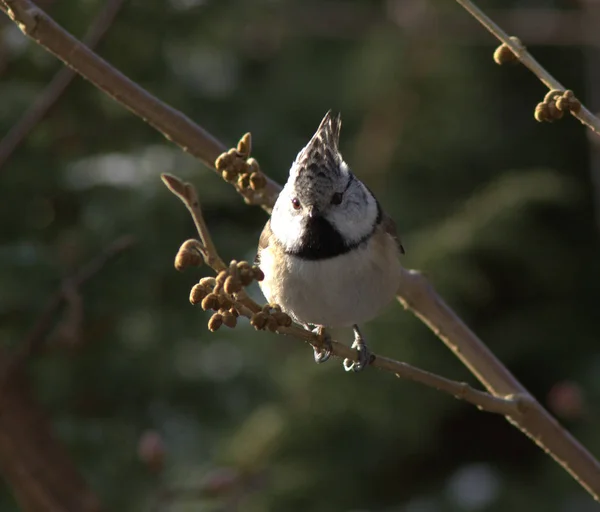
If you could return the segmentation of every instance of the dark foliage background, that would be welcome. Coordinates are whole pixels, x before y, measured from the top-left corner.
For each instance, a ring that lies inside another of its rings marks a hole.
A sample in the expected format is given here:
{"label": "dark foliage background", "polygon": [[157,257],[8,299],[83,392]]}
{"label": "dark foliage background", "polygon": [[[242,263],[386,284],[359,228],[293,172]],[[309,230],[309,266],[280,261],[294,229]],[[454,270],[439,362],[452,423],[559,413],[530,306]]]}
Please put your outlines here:
{"label": "dark foliage background", "polygon": [[[123,233],[136,236],[137,246],[106,267],[83,291],[84,329],[75,340],[52,336],[48,351],[29,366],[36,391],[84,474],[110,510],[149,511],[159,484],[184,488],[210,487],[216,497],[172,502],[167,510],[440,512],[501,511],[584,512],[598,508],[563,470],[503,419],[480,412],[451,398],[378,372],[347,376],[337,361],[317,367],[307,347],[255,331],[247,324],[212,334],[206,328],[207,315],[187,302],[188,291],[200,273],[176,273],[171,262],[180,243],[195,233],[186,211],[161,185],[158,174],[169,171],[196,183],[210,228],[225,259],[252,258],[266,215],[249,207],[220,178],[78,77],[64,96],[0,172],[0,340],[6,347],[18,344],[60,279]],[[600,256],[596,210],[598,145],[578,122],[569,118],[552,125],[535,123],[532,110],[547,91],[527,70],[517,66],[497,67],[490,58],[496,42],[454,2],[438,0],[269,1],[130,0],[97,51],[133,79],[231,145],[247,130],[253,133],[254,153],[265,171],[282,183],[295,155],[330,107],[343,113],[342,151],[353,170],[370,186],[397,221],[407,249],[404,265],[424,270],[444,296],[514,373],[594,453],[600,456],[600,366],[598,308]],[[536,56],[593,108],[600,58],[582,30],[563,35],[562,15],[585,22],[599,7],[567,0],[481,1],[482,6],[515,28]],[[60,67],[57,60],[23,37],[5,17],[0,20],[0,134],[6,133]],[[364,329],[376,351],[456,379],[475,381],[433,334],[396,304]],[[47,0],[39,4],[75,35],[81,36],[103,3]],[[138,443],[149,431],[161,435],[167,454],[165,470],[158,478],[138,459]],[[523,23],[532,8],[554,13],[559,22],[552,26]],[[0,494],[0,510],[18,510],[7,487]],[[335,333],[350,340],[351,332]]]}

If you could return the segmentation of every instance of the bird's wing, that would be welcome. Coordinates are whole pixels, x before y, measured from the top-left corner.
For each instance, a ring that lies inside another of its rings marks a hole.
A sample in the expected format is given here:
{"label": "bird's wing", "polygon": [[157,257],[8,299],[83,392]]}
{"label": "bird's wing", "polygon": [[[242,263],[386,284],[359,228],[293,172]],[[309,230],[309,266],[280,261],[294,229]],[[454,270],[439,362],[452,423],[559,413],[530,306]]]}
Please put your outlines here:
{"label": "bird's wing", "polygon": [[396,225],[393,219],[384,212],[383,212],[381,221],[381,225],[385,232],[391,236],[396,242],[398,247],[401,254],[406,254],[400,238],[397,232]]}
{"label": "bird's wing", "polygon": [[266,223],[260,236],[259,241],[257,253],[254,259],[254,264],[260,264],[260,257],[261,251],[267,248],[272,237],[272,231],[270,223],[270,218]]}

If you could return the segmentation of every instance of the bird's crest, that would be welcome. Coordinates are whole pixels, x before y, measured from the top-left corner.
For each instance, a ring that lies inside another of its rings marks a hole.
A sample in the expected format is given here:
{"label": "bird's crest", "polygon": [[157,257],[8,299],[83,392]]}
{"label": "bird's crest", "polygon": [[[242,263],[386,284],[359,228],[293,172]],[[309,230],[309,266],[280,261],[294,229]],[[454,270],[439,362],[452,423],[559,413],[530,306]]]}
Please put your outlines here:
{"label": "bird's crest", "polygon": [[308,143],[299,153],[295,161],[294,169],[297,174],[297,179],[311,181],[320,181],[324,179],[331,179],[340,176],[342,172],[341,165],[343,160],[338,147],[341,128],[341,114],[333,115],[331,111],[328,111],[322,120],[317,130]]}

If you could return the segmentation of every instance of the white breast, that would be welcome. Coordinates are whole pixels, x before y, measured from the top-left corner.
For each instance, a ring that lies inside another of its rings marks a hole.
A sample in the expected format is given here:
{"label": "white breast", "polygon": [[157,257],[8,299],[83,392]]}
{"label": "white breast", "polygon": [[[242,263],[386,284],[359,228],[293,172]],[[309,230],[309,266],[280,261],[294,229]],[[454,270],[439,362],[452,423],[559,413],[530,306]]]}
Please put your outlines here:
{"label": "white breast", "polygon": [[281,246],[271,245],[261,252],[260,266],[266,277],[260,284],[262,290],[269,302],[278,304],[298,322],[331,327],[345,327],[365,322],[376,316],[394,297],[398,288],[400,275],[398,257],[398,251],[395,241],[388,235],[378,230],[369,241],[361,247],[350,252],[330,259],[313,261],[283,254]]}

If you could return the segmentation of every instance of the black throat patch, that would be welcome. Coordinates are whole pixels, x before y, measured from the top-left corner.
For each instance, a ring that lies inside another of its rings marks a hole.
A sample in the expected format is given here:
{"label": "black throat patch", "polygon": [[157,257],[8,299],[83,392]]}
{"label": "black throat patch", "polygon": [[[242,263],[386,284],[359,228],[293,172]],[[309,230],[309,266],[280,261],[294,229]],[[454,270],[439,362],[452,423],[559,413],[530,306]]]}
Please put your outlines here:
{"label": "black throat patch", "polygon": [[302,236],[300,244],[296,249],[286,251],[286,253],[307,260],[323,260],[333,258],[347,253],[357,248],[368,241],[371,237],[380,221],[379,215],[371,232],[356,242],[347,243],[340,234],[324,217],[318,216],[308,220],[306,228]]}

